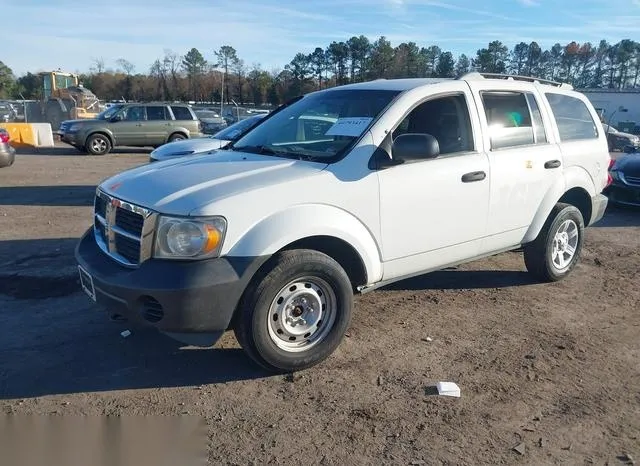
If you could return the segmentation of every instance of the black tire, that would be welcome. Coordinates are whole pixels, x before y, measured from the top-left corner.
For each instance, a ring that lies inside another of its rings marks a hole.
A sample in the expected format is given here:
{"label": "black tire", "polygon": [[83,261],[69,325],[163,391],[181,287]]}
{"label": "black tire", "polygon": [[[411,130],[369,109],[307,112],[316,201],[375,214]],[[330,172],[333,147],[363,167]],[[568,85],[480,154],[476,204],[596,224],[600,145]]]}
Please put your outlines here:
{"label": "black tire", "polygon": [[[559,281],[569,275],[578,262],[581,254],[584,235],[584,220],[580,210],[570,204],[558,203],[553,209],[538,236],[533,242],[524,245],[524,259],[527,270],[538,279],[547,282]],[[556,245],[556,233],[568,223],[569,227],[566,238],[561,234],[560,243],[561,250],[556,257],[562,252],[562,257],[566,259],[562,249],[565,239],[575,251],[567,263],[555,265],[554,256],[554,249]],[[574,244],[573,231],[577,232],[577,240]]]}
{"label": "black tire", "polygon": [[46,120],[51,124],[52,131],[56,131],[59,129],[64,117],[62,110],[58,105],[54,104],[49,104],[46,109]]}
{"label": "black tire", "polygon": [[89,136],[86,141],[84,146],[85,146],[87,152],[92,155],[104,155],[108,153],[111,149],[111,143],[109,139],[106,135],[100,133],[96,133]]}
{"label": "black tire", "polygon": [[[334,259],[322,253],[311,250],[292,250],[282,252],[273,258],[263,271],[254,278],[245,293],[235,316],[233,328],[238,341],[248,355],[258,364],[269,371],[277,373],[298,371],[316,365],[330,356],[340,344],[350,323],[353,304],[352,285],[346,273]],[[306,350],[292,351],[282,346],[308,343],[315,338],[319,339]],[[304,288],[291,286],[292,282],[299,279]],[[305,332],[309,330],[307,322],[313,324],[310,331],[295,337],[295,332]],[[290,318],[276,318],[275,314],[288,316]],[[292,319],[304,322],[291,325]],[[303,297],[312,306],[304,306]],[[296,315],[295,311],[301,311],[303,315]],[[284,306],[287,302],[295,307]],[[272,304],[278,308],[272,310]],[[321,308],[323,313],[316,312]],[[310,307],[317,311],[309,311]]]}
{"label": "black tire", "polygon": [[169,138],[168,142],[175,142],[173,141],[184,140],[188,138],[183,134],[181,133],[173,133]]}

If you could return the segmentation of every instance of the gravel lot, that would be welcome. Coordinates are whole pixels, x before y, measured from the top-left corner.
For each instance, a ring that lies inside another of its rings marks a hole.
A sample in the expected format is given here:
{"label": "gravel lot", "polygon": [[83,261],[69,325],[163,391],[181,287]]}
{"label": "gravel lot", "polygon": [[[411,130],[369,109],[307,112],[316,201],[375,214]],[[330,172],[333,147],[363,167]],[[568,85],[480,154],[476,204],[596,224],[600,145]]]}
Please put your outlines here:
{"label": "gravel lot", "polygon": [[[622,464],[625,456],[640,457],[640,211],[610,208],[600,224],[588,229],[582,261],[568,280],[554,284],[536,284],[526,275],[521,253],[508,253],[458,268],[411,279],[358,298],[352,326],[342,346],[326,363],[291,377],[266,375],[246,358],[230,333],[211,349],[184,348],[160,334],[112,322],[80,292],[72,249],[91,221],[92,196],[97,182],[119,171],[147,162],[148,150],[122,151],[102,157],[88,157],[63,146],[18,155],[15,165],[0,171],[0,412],[49,414],[187,414],[203,416],[207,423],[210,461],[219,464],[462,464]],[[433,386],[440,381],[455,381],[461,388],[462,398],[435,397]],[[133,332],[127,339],[119,335],[127,328]]]}

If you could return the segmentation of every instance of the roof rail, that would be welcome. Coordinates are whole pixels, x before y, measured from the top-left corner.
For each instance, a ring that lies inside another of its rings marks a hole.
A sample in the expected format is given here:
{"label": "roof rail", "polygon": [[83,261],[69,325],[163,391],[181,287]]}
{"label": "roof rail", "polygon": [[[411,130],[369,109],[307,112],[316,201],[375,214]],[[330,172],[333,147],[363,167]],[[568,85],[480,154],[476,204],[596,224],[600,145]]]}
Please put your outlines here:
{"label": "roof rail", "polygon": [[573,89],[573,85],[566,83],[562,83],[550,80],[533,77],[517,75],[495,73],[473,72],[469,72],[459,77],[458,80],[470,80],[491,79],[495,79],[516,80],[543,84],[555,86],[564,89]]}

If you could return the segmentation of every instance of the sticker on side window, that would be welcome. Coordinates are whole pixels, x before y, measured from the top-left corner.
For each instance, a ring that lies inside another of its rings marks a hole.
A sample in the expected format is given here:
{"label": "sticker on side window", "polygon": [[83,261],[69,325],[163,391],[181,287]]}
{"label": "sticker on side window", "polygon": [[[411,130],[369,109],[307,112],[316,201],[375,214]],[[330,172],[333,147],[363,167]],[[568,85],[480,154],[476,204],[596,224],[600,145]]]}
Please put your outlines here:
{"label": "sticker on side window", "polygon": [[369,117],[349,117],[345,118],[339,118],[331,128],[324,134],[328,136],[350,136],[357,137],[361,135],[364,130],[373,119]]}

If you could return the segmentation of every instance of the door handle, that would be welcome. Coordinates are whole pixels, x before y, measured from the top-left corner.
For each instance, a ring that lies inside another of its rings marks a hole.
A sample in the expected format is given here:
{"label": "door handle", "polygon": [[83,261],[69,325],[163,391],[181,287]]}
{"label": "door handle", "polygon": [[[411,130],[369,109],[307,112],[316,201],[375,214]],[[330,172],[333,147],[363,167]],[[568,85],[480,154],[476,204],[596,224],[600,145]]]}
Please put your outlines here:
{"label": "door handle", "polygon": [[558,160],[550,160],[552,161],[548,161],[544,164],[544,168],[546,169],[550,169],[557,168],[561,166],[561,162]]}
{"label": "door handle", "polygon": [[477,172],[472,172],[464,174],[461,179],[461,181],[465,183],[470,182],[481,181],[485,179],[487,174],[483,171],[475,171]]}

